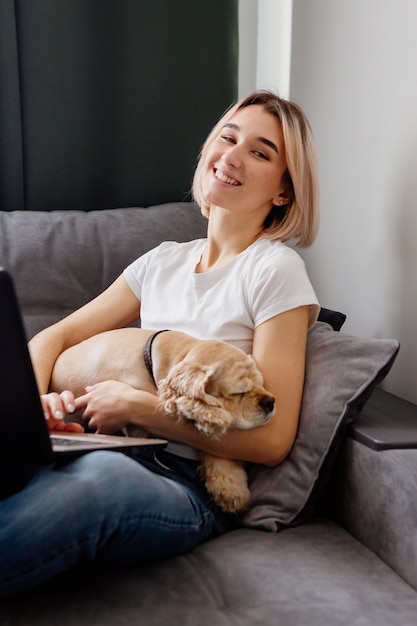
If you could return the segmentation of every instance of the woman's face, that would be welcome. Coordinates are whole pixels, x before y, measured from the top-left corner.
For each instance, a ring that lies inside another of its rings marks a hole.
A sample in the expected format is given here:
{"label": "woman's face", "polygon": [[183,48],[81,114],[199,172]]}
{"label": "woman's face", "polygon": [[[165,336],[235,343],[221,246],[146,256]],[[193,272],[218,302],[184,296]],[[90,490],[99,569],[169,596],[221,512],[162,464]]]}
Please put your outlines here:
{"label": "woman's face", "polygon": [[235,212],[246,213],[261,212],[261,220],[265,219],[273,204],[278,205],[286,202],[285,189],[281,181],[287,168],[282,130],[279,120],[273,115],[265,111],[261,105],[251,105],[237,111],[213,139],[205,155],[203,185],[204,197],[211,206],[219,206]]}

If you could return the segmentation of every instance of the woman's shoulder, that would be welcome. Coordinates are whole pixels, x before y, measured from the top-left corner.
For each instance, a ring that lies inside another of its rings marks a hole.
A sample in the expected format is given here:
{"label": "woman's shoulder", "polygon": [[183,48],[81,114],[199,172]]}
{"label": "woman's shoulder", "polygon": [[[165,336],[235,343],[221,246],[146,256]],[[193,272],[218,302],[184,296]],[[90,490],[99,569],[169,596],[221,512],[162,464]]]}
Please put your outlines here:
{"label": "woman's shoulder", "polygon": [[252,248],[252,256],[254,263],[260,266],[271,267],[292,266],[301,267],[305,266],[304,261],[298,252],[286,244],[279,240],[272,240],[262,237],[260,237],[251,248]]}
{"label": "woman's shoulder", "polygon": [[157,255],[173,254],[180,253],[178,254],[191,253],[195,250],[200,250],[203,245],[204,245],[205,241],[204,239],[195,239],[188,241],[181,242],[175,241],[165,241],[158,245],[157,247],[150,250],[150,253]]}
{"label": "woman's shoulder", "polygon": [[172,241],[164,241],[140,255],[132,264],[137,267],[141,266],[145,267],[151,263],[156,261],[165,263],[167,260],[180,259],[185,260],[188,256],[193,257],[198,254],[204,244],[205,239],[198,239],[184,242]]}

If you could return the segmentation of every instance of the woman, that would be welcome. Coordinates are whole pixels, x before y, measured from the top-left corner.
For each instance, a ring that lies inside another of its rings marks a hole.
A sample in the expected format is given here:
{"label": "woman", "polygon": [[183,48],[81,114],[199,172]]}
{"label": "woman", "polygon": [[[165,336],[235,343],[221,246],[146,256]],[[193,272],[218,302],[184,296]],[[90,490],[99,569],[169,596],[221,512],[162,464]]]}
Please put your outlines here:
{"label": "woman", "polygon": [[[258,92],[240,101],[221,118],[204,144],[194,178],[193,195],[208,219],[208,239],[181,244],[167,242],[132,263],[106,291],[67,318],[40,333],[29,343],[45,413],[51,429],[78,429],[79,425],[63,422],[64,415],[83,408],[87,424],[99,432],[112,432],[131,424],[139,425],[156,435],[181,444],[173,450],[143,453],[135,459],[113,452],[93,452],[70,462],[39,470],[23,490],[0,503],[2,526],[0,533],[0,593],[4,595],[30,587],[84,560],[113,565],[138,564],[178,554],[233,527],[236,520],[215,507],[198,477],[196,448],[218,456],[274,466],[284,459],[295,442],[303,387],[307,330],[317,318],[318,303],[299,255],[283,243],[291,238],[302,247],[313,243],[317,224],[317,187],[314,148],[309,125],[299,107],[268,92]],[[216,442],[198,433],[191,424],[177,423],[158,406],[157,396],[111,380],[88,387],[84,395],[75,399],[70,389],[60,394],[47,393],[53,364],[63,350],[99,332],[124,326],[140,318],[144,328],[172,328],[199,337],[226,340],[252,353],[264,377],[264,385],[276,398],[274,418],[266,425],[250,431],[232,431]]]}

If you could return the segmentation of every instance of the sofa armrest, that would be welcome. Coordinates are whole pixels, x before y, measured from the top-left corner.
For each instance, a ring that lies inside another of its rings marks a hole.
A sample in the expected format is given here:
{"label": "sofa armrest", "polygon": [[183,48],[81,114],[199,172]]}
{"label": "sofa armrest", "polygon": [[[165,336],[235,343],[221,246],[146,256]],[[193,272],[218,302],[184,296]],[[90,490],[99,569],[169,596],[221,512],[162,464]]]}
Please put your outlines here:
{"label": "sofa armrest", "polygon": [[[379,389],[367,406],[358,422],[344,442],[336,466],[331,493],[333,515],[341,525],[388,564],[417,590],[417,448],[416,442],[417,428],[417,407]],[[397,441],[403,448],[394,448]]]}
{"label": "sofa armrest", "polygon": [[375,450],[396,449],[417,448],[417,406],[378,387],[364,408],[359,418],[350,426],[348,434],[354,439]]}

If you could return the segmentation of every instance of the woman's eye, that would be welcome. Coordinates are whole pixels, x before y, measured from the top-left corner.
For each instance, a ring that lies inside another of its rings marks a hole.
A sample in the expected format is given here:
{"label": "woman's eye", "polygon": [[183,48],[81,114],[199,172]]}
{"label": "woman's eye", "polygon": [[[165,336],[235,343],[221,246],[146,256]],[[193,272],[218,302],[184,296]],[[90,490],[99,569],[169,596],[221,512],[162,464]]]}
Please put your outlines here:
{"label": "woman's eye", "polygon": [[233,137],[226,135],[222,135],[221,138],[226,141],[231,143],[235,143],[235,141]]}
{"label": "woman's eye", "polygon": [[254,155],[265,160],[269,160],[267,155],[264,153],[260,151],[255,150],[253,153],[256,154]]}

